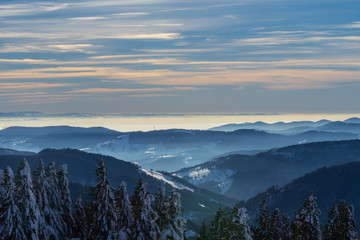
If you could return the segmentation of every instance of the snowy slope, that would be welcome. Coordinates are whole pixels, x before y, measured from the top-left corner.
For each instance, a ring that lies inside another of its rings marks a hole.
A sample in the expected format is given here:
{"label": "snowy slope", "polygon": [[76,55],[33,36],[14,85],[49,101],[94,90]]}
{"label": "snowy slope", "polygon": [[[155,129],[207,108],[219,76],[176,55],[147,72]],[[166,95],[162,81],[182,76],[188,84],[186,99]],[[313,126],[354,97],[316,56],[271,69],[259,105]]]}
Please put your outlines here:
{"label": "snowy slope", "polygon": [[352,140],[350,141],[343,141],[312,143],[292,146],[276,149],[250,156],[236,154],[218,158],[212,161],[193,167],[180,170],[174,173],[178,176],[190,182],[195,185],[226,196],[245,200],[270,187],[276,185],[280,186],[289,182],[298,177],[322,167],[336,165],[356,161],[360,161],[360,140]]}

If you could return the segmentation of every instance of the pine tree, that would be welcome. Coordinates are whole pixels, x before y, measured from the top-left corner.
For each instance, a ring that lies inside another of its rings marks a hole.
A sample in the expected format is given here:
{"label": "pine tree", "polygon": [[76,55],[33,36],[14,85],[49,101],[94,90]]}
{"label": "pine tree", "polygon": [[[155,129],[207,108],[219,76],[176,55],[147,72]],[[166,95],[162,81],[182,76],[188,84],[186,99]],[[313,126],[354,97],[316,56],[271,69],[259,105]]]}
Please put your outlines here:
{"label": "pine tree", "polygon": [[35,240],[39,239],[39,228],[40,214],[39,210],[34,193],[34,189],[32,180],[30,172],[30,168],[26,160],[24,159],[21,164],[18,170],[18,173],[16,177],[16,190],[17,188],[16,201],[18,206],[22,213],[23,227],[26,238],[30,240]]}
{"label": "pine tree", "polygon": [[98,162],[98,168],[96,169],[97,181],[97,185],[93,190],[95,210],[94,217],[94,221],[90,227],[90,239],[97,239],[112,240],[116,238],[116,230],[115,228],[117,219],[116,215],[114,195],[113,196],[114,189],[110,185],[107,176],[107,171],[104,164],[104,162],[101,158]]}
{"label": "pine tree", "polygon": [[264,200],[260,203],[259,208],[259,210],[260,214],[258,220],[257,218],[258,225],[254,230],[254,239],[257,240],[265,240],[263,239],[269,240],[273,240],[272,234],[271,217],[270,217],[268,208],[265,200]]}
{"label": "pine tree", "polygon": [[57,230],[56,221],[57,215],[56,217],[53,210],[50,206],[49,199],[48,195],[50,191],[50,186],[46,178],[45,168],[42,160],[40,160],[37,167],[34,172],[34,190],[41,217],[40,218],[39,225],[41,226],[39,229],[39,237],[42,239],[59,239],[60,235]]}
{"label": "pine tree", "polygon": [[282,233],[281,225],[282,225],[280,217],[280,213],[278,208],[276,208],[273,213],[271,217],[271,232],[272,239],[280,239],[280,237]]}
{"label": "pine tree", "polygon": [[63,224],[65,236],[71,237],[73,232],[74,224],[74,220],[72,216],[72,212],[71,208],[72,204],[70,196],[69,183],[67,177],[68,172],[67,169],[67,165],[61,165],[58,169],[57,174],[58,182],[57,180],[58,185],[57,189],[58,189],[60,195],[60,199],[59,212],[61,217],[63,221]]}
{"label": "pine tree", "polygon": [[211,224],[210,233],[210,239],[215,240],[220,240],[224,239],[224,240],[229,238],[230,233],[228,230],[228,219],[226,219],[225,214],[222,208],[220,207],[217,211],[213,220]]}
{"label": "pine tree", "polygon": [[179,193],[174,190],[172,190],[170,195],[168,199],[166,200],[168,207],[168,214],[167,214],[169,218],[165,223],[164,227],[160,235],[160,240],[183,240],[184,238],[184,234],[186,221],[181,215],[183,209],[182,209],[180,197],[180,193]]}
{"label": "pine tree", "polygon": [[339,216],[338,210],[336,202],[335,202],[330,210],[328,214],[328,222],[326,226],[325,225],[325,230],[323,234],[324,238],[324,240],[333,240],[334,238],[334,233],[336,238],[337,231],[336,227]]}
{"label": "pine tree", "polygon": [[353,207],[346,204],[344,200],[341,200],[338,206],[338,217],[336,221],[335,219],[335,232],[333,232],[333,237],[332,239],[353,240],[357,240],[358,239],[355,221],[354,216],[354,211]]}
{"label": "pine tree", "polygon": [[294,217],[293,221],[292,221],[290,226],[291,228],[291,240],[295,240],[299,239],[297,237],[298,229],[300,225],[299,217],[296,210],[294,210]]}
{"label": "pine tree", "polygon": [[235,207],[232,212],[231,216],[231,220],[229,224],[229,229],[228,229],[231,235],[228,239],[233,240],[252,240],[250,228],[248,224],[249,220],[246,208],[241,208]]}
{"label": "pine tree", "polygon": [[80,194],[79,196],[76,202],[75,201],[73,217],[75,223],[74,232],[74,236],[79,238],[82,240],[86,240],[87,238],[87,225],[85,213],[84,209],[82,205],[82,199]]}
{"label": "pine tree", "polygon": [[55,164],[52,160],[45,170],[46,174],[46,179],[49,186],[47,194],[48,202],[49,206],[50,206],[45,218],[46,218],[47,223],[54,228],[57,232],[60,239],[64,237],[66,233],[64,230],[65,229],[64,222],[62,218],[60,213],[61,211],[61,194],[58,187],[59,186],[57,172],[55,168]]}
{"label": "pine tree", "polygon": [[122,183],[119,185],[119,189],[120,190],[116,191],[116,204],[118,216],[117,217],[117,230],[118,240],[127,240],[131,239],[131,227],[133,223],[132,211],[128,193],[127,194],[126,183],[124,182],[120,182]]}
{"label": "pine tree", "polygon": [[22,218],[21,213],[15,201],[14,196],[15,192],[14,175],[10,167],[7,167],[3,172],[3,180],[1,186],[3,189],[3,193],[1,194],[0,201],[1,206],[0,209],[0,239],[7,240],[20,239],[25,239],[26,237],[24,231],[22,227]]}
{"label": "pine tree", "polygon": [[304,201],[304,204],[297,217],[298,225],[296,229],[296,232],[294,232],[295,239],[302,240],[322,240],[322,235],[320,223],[318,217],[321,213],[317,205],[316,201],[316,197],[312,193],[309,198]]}
{"label": "pine tree", "polygon": [[158,216],[156,222],[161,232],[162,232],[167,224],[169,224],[169,217],[170,219],[169,212],[169,203],[166,198],[165,193],[165,188],[163,185],[159,190],[155,197],[155,210]]}
{"label": "pine tree", "polygon": [[157,239],[157,236],[159,232],[159,229],[156,223],[157,214],[153,210],[151,207],[151,202],[153,198],[150,193],[146,191],[144,183],[141,178],[136,188],[133,196],[131,201],[132,207],[132,211],[134,220],[132,228],[132,239],[139,240],[153,240]]}
{"label": "pine tree", "polygon": [[291,229],[290,218],[288,214],[284,214],[281,220],[281,232],[280,239],[283,240],[291,240],[291,236],[292,232]]}
{"label": "pine tree", "polygon": [[202,222],[197,240],[210,240],[210,239],[207,227],[205,223],[206,222]]}

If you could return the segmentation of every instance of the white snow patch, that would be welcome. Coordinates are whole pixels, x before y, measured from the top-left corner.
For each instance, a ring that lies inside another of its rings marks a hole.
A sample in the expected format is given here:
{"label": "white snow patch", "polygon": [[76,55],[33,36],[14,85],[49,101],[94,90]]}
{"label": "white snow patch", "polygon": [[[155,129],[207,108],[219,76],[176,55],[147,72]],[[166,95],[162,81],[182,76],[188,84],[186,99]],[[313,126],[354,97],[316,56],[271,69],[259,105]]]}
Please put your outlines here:
{"label": "white snow patch", "polygon": [[162,155],[164,156],[160,156],[160,158],[170,158],[178,156],[176,155]]}
{"label": "white snow patch", "polygon": [[195,169],[184,172],[178,173],[177,176],[183,178],[187,179],[191,184],[197,185],[206,183],[211,182],[216,183],[218,187],[219,187],[222,194],[228,191],[230,187],[233,182],[232,176],[235,174],[235,171],[228,169],[212,169],[196,167]]}
{"label": "white snow patch", "polygon": [[200,180],[205,177],[210,173],[209,169],[205,168],[206,169],[200,169],[196,171],[192,171],[188,173],[190,174],[188,174],[190,178]]}
{"label": "white snow patch", "polygon": [[182,184],[172,181],[169,177],[165,176],[162,174],[158,172],[144,169],[139,169],[142,171],[146,174],[155,178],[159,180],[169,184],[170,185],[174,188],[179,189],[184,189],[189,191],[194,192],[194,189],[187,187]]}
{"label": "white snow patch", "polygon": [[82,151],[86,151],[92,149],[90,148],[82,148],[78,150]]}
{"label": "white snow patch", "polygon": [[[188,157],[184,159],[184,162],[186,165],[189,164],[189,160],[193,159],[193,157]],[[182,155],[184,155],[183,153]]]}

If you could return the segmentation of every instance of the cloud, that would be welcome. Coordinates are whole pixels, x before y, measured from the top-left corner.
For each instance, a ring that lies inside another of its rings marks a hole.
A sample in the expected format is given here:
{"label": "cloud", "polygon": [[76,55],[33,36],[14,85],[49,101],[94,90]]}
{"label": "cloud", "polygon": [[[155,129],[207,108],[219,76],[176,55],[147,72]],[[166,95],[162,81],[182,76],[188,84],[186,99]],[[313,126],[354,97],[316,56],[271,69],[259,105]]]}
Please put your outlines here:
{"label": "cloud", "polygon": [[51,12],[67,8],[70,5],[67,3],[61,3],[39,2],[34,2],[36,3],[22,4],[1,4],[0,7],[0,17],[18,16],[29,15]]}
{"label": "cloud", "polygon": [[167,97],[180,96],[177,94],[135,94],[133,95],[129,95],[129,97],[145,97],[143,98],[152,97]]}
{"label": "cloud", "polygon": [[58,64],[52,61],[54,60],[52,60],[36,59],[0,59],[0,62],[16,63],[31,64]]}
{"label": "cloud", "polygon": [[223,48],[203,48],[193,49],[187,48],[189,49],[183,48],[174,48],[172,49],[134,49],[137,51],[155,53],[175,53],[173,52],[180,53],[188,53],[205,52],[212,52],[224,50]]}
{"label": "cloud", "polygon": [[144,88],[140,89],[120,88],[92,88],[75,90],[68,92],[71,93],[122,93],[151,92],[157,92],[176,91],[187,91],[196,90],[199,88],[193,87],[172,87],[168,88]]}
{"label": "cloud", "polygon": [[238,17],[232,14],[226,14],[228,15],[223,15],[223,17],[233,20],[238,20]]}
{"label": "cloud", "polygon": [[120,39],[148,39],[167,40],[173,40],[182,38],[181,34],[179,33],[136,33],[132,34],[128,33],[130,34],[116,34],[104,36],[100,36],[98,37],[99,39],[103,38]]}
{"label": "cloud", "polygon": [[148,15],[151,13],[145,12],[126,12],[124,13],[116,13],[112,15],[123,18],[129,18],[141,16]]}
{"label": "cloud", "polygon": [[85,21],[100,20],[109,19],[106,17],[97,16],[94,16],[90,17],[80,17],[68,18],[68,20],[76,20]]}
{"label": "cloud", "polygon": [[53,44],[51,45],[47,45],[45,46],[49,48],[56,52],[84,52],[91,53],[91,51],[89,51],[89,48],[94,48],[95,46],[91,44]]}
{"label": "cloud", "polygon": [[276,36],[268,37],[250,38],[237,39],[230,45],[247,46],[252,46],[281,45],[285,45],[292,44],[296,45],[312,43],[316,43],[336,41],[353,41],[357,42],[360,41],[360,36],[309,36],[311,37],[297,36],[280,35]]}
{"label": "cloud", "polygon": [[104,59],[125,58],[136,58],[147,57],[164,56],[178,56],[183,54],[177,53],[158,53],[154,54],[148,53],[146,54],[124,54],[116,55],[112,55],[94,56],[88,58],[91,59],[96,59],[94,60],[100,59],[100,60]]}
{"label": "cloud", "polygon": [[66,87],[73,86],[73,84],[61,83],[51,83],[31,82],[9,82],[7,83],[0,83],[0,92],[6,90],[16,90],[35,89],[53,88]]}
{"label": "cloud", "polygon": [[94,53],[94,48],[95,50],[98,46],[92,44],[86,43],[66,43],[44,44],[29,42],[31,43],[23,44],[18,44],[10,43],[3,45],[5,46],[0,47],[0,53],[20,52],[24,53],[35,52],[46,53],[44,52],[61,53],[67,53],[65,52],[72,53],[70,52],[75,53],[75,52],[80,53],[85,53],[89,54]]}
{"label": "cloud", "polygon": [[360,28],[360,21],[354,21],[356,22],[351,22],[353,23],[349,24],[342,25],[342,27],[347,28]]}

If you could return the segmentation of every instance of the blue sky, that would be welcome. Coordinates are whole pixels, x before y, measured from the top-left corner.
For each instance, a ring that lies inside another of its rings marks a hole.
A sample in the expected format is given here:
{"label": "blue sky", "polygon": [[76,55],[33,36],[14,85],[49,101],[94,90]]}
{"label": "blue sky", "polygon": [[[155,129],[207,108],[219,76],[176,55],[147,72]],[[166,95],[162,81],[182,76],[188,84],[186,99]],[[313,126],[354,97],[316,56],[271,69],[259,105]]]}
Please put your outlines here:
{"label": "blue sky", "polygon": [[74,1],[18,1],[2,0],[0,6],[0,111],[39,111],[47,113],[68,112],[113,113],[354,113],[359,113],[360,73],[360,1],[313,0],[309,1],[258,0],[216,1],[204,0],[196,1],[134,0]]}

